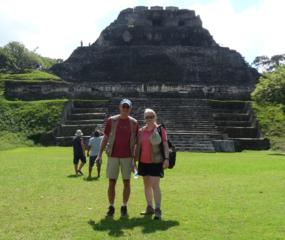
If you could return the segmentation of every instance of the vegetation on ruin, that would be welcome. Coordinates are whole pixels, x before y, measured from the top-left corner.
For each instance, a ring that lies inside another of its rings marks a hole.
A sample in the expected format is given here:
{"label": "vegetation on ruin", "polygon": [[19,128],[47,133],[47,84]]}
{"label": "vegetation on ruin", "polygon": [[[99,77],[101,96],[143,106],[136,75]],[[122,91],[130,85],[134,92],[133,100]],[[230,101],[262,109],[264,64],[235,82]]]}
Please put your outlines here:
{"label": "vegetation on ruin", "polygon": [[[24,101],[8,101],[4,99],[0,99],[0,130],[1,142],[0,149],[4,149],[14,147],[25,145],[31,145],[34,141],[35,143],[39,142],[41,137],[54,129],[60,121],[63,108],[64,104],[67,100],[57,100],[35,101],[30,102]],[[13,138],[18,139],[13,141]],[[19,139],[19,143],[17,142]]]}
{"label": "vegetation on ruin", "polygon": [[270,138],[273,149],[279,149],[285,151],[285,66],[280,66],[271,72],[268,72],[262,75],[252,95],[253,100],[255,101],[254,105],[254,109],[256,113],[259,123],[263,132],[266,136]]}

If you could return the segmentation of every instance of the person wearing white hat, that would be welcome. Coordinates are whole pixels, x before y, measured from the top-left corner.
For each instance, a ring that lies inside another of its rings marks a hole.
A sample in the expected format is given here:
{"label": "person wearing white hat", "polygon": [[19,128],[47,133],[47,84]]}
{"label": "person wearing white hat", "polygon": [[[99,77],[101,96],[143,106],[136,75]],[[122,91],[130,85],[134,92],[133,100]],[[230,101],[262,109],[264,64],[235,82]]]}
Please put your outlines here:
{"label": "person wearing white hat", "polygon": [[[75,134],[74,138],[73,139],[73,154],[74,156],[73,161],[75,173],[75,175],[79,176],[83,175],[82,171],[81,170],[84,165],[85,165],[86,161],[85,151],[85,147],[82,136],[83,136],[83,132],[79,129],[78,129]],[[79,160],[82,162],[80,164],[78,168]]]}

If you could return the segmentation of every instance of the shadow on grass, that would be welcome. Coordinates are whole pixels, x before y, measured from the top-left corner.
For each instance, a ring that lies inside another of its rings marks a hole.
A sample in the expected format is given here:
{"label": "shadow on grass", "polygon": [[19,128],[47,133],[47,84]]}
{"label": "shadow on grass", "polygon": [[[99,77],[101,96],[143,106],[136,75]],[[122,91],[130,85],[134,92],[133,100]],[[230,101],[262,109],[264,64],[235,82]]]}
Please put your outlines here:
{"label": "shadow on grass", "polygon": [[86,177],[84,178],[83,179],[83,180],[88,182],[97,181],[101,178],[97,177],[92,177],[90,178]]}
{"label": "shadow on grass", "polygon": [[269,153],[269,155],[277,156],[281,156],[285,157],[285,153]]}
{"label": "shadow on grass", "polygon": [[106,217],[96,224],[95,221],[91,220],[87,223],[93,228],[94,231],[106,231],[111,236],[119,237],[124,235],[124,229],[133,229],[136,227],[142,227],[142,233],[146,234],[151,233],[153,233],[157,231],[165,231],[172,227],[178,226],[179,222],[178,221],[170,220],[154,220],[150,217],[132,218],[121,218],[117,220],[110,218]]}
{"label": "shadow on grass", "polygon": [[69,178],[76,178],[81,177],[76,175],[76,174],[72,174],[67,176]]}

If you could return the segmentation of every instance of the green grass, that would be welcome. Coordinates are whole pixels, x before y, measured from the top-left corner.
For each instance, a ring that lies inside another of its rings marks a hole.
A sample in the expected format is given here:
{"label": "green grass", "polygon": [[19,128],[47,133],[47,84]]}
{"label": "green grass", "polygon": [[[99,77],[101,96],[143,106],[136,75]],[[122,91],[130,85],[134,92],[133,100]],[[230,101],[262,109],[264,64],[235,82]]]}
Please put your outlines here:
{"label": "green grass", "polygon": [[[166,171],[166,175],[162,182],[163,203],[163,221],[160,222],[142,218],[138,213],[145,207],[142,178],[132,180],[132,192],[129,204],[129,219],[120,219],[117,211],[114,220],[104,218],[107,205],[106,191],[107,185],[107,180],[104,175],[100,180],[88,182],[82,177],[73,177],[72,154],[71,148],[22,148],[6,151],[0,151],[0,190],[1,194],[0,203],[0,239],[172,239],[218,239],[258,240],[267,239],[284,239],[285,233],[285,155],[272,152],[247,152],[228,154],[179,153],[176,169]],[[116,206],[118,210],[122,199],[122,184],[119,180],[117,188],[117,197]],[[103,172],[105,168],[104,159]]]}
{"label": "green grass", "polygon": [[0,73],[0,81],[7,80],[28,80],[33,81],[33,80],[37,81],[46,80],[59,80],[61,79],[57,76],[53,74],[46,72],[38,70],[31,70],[30,72],[17,74],[13,73]]}

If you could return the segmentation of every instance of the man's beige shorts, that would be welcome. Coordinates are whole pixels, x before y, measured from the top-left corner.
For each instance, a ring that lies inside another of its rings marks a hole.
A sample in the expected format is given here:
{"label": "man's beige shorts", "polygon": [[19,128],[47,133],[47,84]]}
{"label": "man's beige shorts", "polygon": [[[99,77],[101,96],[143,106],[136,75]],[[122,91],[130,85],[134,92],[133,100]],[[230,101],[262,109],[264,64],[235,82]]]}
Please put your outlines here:
{"label": "man's beige shorts", "polygon": [[119,171],[121,170],[122,178],[126,180],[131,178],[132,166],[132,158],[124,158],[108,157],[107,164],[107,177],[110,179],[117,179],[119,175]]}

